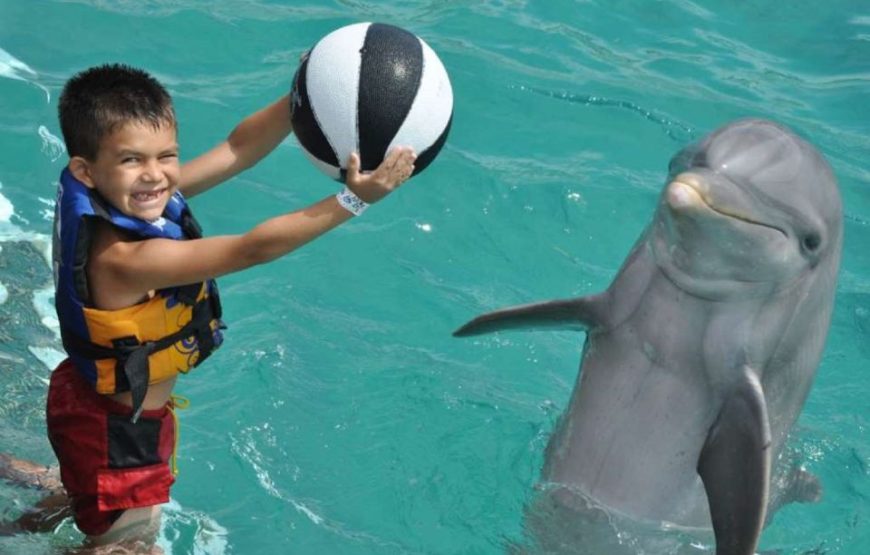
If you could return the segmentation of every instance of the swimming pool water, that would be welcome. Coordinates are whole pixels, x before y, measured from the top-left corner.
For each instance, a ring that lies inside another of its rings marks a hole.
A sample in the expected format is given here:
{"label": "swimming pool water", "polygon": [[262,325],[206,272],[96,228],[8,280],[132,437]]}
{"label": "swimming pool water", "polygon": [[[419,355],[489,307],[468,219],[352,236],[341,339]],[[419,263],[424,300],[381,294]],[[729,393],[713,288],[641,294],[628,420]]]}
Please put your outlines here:
{"label": "swimming pool water", "polygon": [[[0,450],[48,464],[54,460],[44,433],[46,379],[60,355],[46,257],[56,179],[66,159],[56,118],[57,96],[66,78],[90,65],[116,60],[146,68],[168,86],[176,101],[183,158],[194,156],[223,138],[242,117],[287,92],[299,55],[328,31],[356,21],[383,21],[417,32],[438,52],[454,84],[455,112],[450,139],[435,163],[386,201],[334,232],[284,259],[220,280],[229,329],[225,346],[177,387],[192,403],[181,416],[180,477],[166,511],[162,545],[170,553],[496,554],[521,541],[523,510],[537,483],[545,444],[574,384],[583,336],[569,333],[504,334],[459,341],[449,333],[473,315],[510,304],[593,293],[606,287],[651,215],[671,156],[682,145],[735,117],[764,116],[791,126],[825,152],[840,181],[845,211],[845,247],[832,329],[817,379],[791,440],[795,450],[826,487],[820,504],[787,506],[764,532],[761,549],[783,553],[870,554],[870,340],[870,115],[870,10],[863,2],[696,1],[325,1],[83,0],[31,2],[0,0]],[[207,234],[241,233],[268,216],[299,208],[335,191],[336,185],[313,169],[291,137],[257,167],[192,203]],[[69,523],[54,534],[0,538],[1,553],[60,553],[81,538]],[[37,495],[0,483],[0,510],[12,518]]]}

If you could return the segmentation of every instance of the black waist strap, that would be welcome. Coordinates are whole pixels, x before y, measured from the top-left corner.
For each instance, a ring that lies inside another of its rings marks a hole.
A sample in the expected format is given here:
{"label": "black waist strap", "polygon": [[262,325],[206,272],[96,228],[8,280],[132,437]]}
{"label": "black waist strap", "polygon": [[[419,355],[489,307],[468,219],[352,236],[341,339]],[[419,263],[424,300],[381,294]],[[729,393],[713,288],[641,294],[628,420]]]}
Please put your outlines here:
{"label": "black waist strap", "polygon": [[212,320],[220,317],[215,314],[212,299],[206,298],[193,305],[191,320],[179,330],[158,340],[141,343],[134,337],[124,337],[113,340],[113,347],[102,346],[83,339],[61,326],[61,332],[64,348],[69,352],[91,360],[115,359],[127,382],[132,396],[133,414],[131,420],[134,424],[142,413],[142,406],[150,380],[149,356],[153,353],[167,348],[182,340],[193,336],[197,340],[199,351],[198,364],[208,356],[214,348],[214,332],[211,326]]}

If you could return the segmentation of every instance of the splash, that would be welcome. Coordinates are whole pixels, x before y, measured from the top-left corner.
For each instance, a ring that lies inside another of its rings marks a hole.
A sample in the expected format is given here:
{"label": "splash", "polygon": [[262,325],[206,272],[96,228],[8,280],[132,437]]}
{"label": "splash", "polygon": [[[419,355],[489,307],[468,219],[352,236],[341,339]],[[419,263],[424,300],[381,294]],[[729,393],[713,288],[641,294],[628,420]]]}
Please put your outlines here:
{"label": "splash", "polygon": [[[0,192],[0,232],[1,234],[6,227],[15,227],[11,225],[10,221],[14,213],[14,208],[11,202]],[[0,183],[0,190],[2,190],[2,183]]]}
{"label": "splash", "polygon": [[42,152],[48,156],[52,162],[58,160],[66,151],[63,141],[49,131],[45,126],[41,125],[38,129],[38,133],[42,141]]}
{"label": "splash", "polygon": [[[164,551],[166,555],[173,555],[173,544],[177,545],[185,553],[190,553],[194,555],[223,555],[229,552],[228,531],[211,517],[201,512],[184,509],[176,500],[172,499],[162,507],[163,517],[157,543]],[[193,546],[186,548],[192,541]]]}
{"label": "splash", "polygon": [[25,63],[13,56],[0,47],[0,77],[24,81],[38,88],[44,92],[46,96],[46,102],[49,103],[51,99],[50,92],[46,87],[36,82],[38,74]]}
{"label": "splash", "polygon": [[[51,267],[51,238],[47,235],[23,230],[12,222],[15,218],[19,220],[23,219],[16,215],[13,204],[0,192],[0,243],[5,242],[14,242],[25,241],[33,243],[40,251],[48,266]],[[0,191],[3,189],[3,185],[0,181]]]}
{"label": "splash", "polygon": [[51,330],[55,335],[58,340],[60,340],[60,334],[59,323],[54,305],[54,292],[53,288],[36,290],[33,295],[32,303],[35,310],[38,315],[43,326]]}
{"label": "splash", "polygon": [[[12,202],[0,192],[0,252],[0,256],[9,257],[21,256],[20,247],[15,245],[22,243],[30,243],[41,256],[45,263],[45,275],[50,275],[50,257],[51,241],[49,236],[24,230],[13,222],[21,219],[15,212]],[[56,317],[53,304],[54,291],[52,284],[39,288],[34,288],[31,293],[31,305],[41,324],[53,333],[54,341],[48,338],[45,342],[27,345],[27,350],[48,369],[52,369],[67,356],[58,348],[53,345],[60,345],[59,324]],[[0,353],[0,358],[17,362],[25,366],[25,370],[41,382],[47,383],[46,378],[40,373],[35,372],[20,356],[7,354],[4,358]],[[5,284],[0,284],[0,306],[8,301],[13,308],[3,307],[7,310],[20,310],[15,301],[10,299],[10,291]],[[13,282],[9,285],[14,293],[29,283],[26,279],[19,284],[13,275]],[[0,191],[4,187],[0,182]]]}
{"label": "splash", "polygon": [[0,47],[0,76],[18,80],[23,80],[27,81],[31,78],[36,78],[37,74],[28,66]]}

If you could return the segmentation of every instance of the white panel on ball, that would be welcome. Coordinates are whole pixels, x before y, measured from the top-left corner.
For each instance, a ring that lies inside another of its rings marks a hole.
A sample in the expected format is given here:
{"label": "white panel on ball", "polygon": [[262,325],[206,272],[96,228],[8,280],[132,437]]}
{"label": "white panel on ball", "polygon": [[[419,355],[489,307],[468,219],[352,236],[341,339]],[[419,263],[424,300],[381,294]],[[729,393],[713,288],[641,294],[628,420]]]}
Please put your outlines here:
{"label": "white panel on ball", "polygon": [[[341,172],[340,168],[335,167],[328,163],[320,160],[312,154],[303,146],[301,149],[307,158],[313,163],[316,168],[328,176],[334,179],[339,179],[341,176]],[[346,162],[346,160],[342,162],[342,168]]]}
{"label": "white panel on ball", "polygon": [[344,168],[350,153],[358,150],[357,118],[356,114],[361,58],[360,54],[370,23],[358,23],[341,28],[329,34],[316,44],[309,57],[307,72],[307,88],[314,114],[322,131],[338,157],[340,167]]}
{"label": "white panel on ball", "polygon": [[423,53],[423,70],[417,95],[409,113],[391,143],[389,149],[398,146],[412,146],[418,154],[432,145],[445,129],[452,114],[453,106],[453,93],[447,72],[439,58],[426,42],[420,39]]}

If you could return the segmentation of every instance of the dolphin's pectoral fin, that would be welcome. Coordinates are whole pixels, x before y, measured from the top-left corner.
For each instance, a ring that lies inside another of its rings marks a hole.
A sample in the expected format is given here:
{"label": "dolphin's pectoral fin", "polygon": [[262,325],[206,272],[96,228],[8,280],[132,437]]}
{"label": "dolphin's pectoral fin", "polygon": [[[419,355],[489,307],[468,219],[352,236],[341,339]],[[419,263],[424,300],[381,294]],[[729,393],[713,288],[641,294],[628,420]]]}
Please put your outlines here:
{"label": "dolphin's pectoral fin", "polygon": [[771,522],[777,512],[786,505],[793,503],[818,503],[822,498],[824,489],[819,478],[815,475],[798,465],[784,469],[778,474],[774,472],[771,479],[770,494],[765,525],[766,526]]}
{"label": "dolphin's pectoral fin", "polygon": [[819,478],[810,472],[800,467],[792,468],[788,478],[789,482],[787,493],[784,498],[784,503],[817,503],[821,500],[823,493],[823,487]]}
{"label": "dolphin's pectoral fin", "polygon": [[768,519],[772,518],[773,514],[785,505],[793,503],[816,503],[821,500],[823,493],[823,487],[819,478],[800,466],[792,466],[781,476],[772,478],[771,491],[771,498],[768,510]]}
{"label": "dolphin's pectoral fin", "polygon": [[720,414],[709,434],[698,461],[698,472],[706,489],[717,546],[716,555],[753,555],[765,518],[770,480],[771,456],[770,452],[771,436],[765,398],[756,374],[745,367],[742,381],[724,400]]}
{"label": "dolphin's pectoral fin", "polygon": [[461,327],[452,334],[457,337],[475,335],[506,329],[551,328],[585,330],[595,326],[603,320],[606,309],[605,294],[566,300],[556,300],[513,307],[492,312],[479,316]]}

